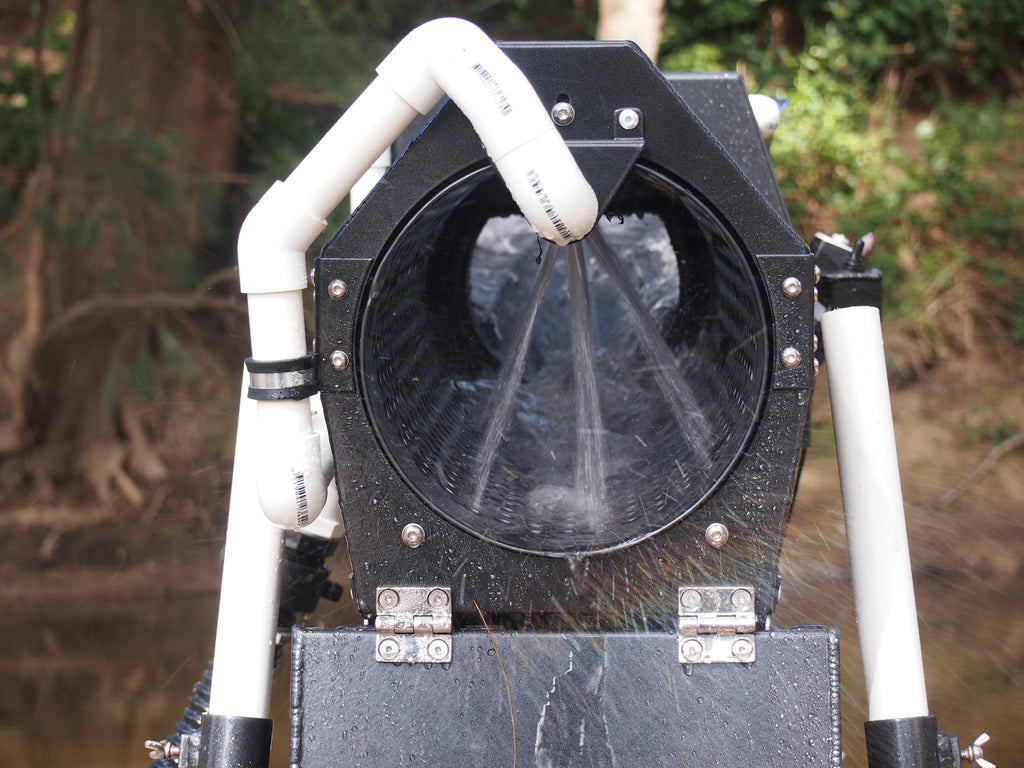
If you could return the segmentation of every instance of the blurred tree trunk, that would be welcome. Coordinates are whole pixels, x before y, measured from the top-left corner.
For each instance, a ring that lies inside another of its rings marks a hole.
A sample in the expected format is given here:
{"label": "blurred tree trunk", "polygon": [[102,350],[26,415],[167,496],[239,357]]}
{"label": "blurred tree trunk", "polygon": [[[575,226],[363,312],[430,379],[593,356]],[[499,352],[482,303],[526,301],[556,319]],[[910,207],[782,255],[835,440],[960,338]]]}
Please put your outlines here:
{"label": "blurred tree trunk", "polygon": [[657,62],[664,18],[664,0],[600,0],[597,36],[598,40],[633,40],[653,61]]}
{"label": "blurred tree trunk", "polygon": [[[23,211],[8,243],[23,277],[21,310],[5,319],[13,325],[2,342],[3,393],[8,413],[0,417],[0,452],[8,454],[2,477],[9,486],[30,473],[37,488],[47,488],[60,479],[86,479],[103,501],[116,489],[133,503],[142,501],[136,481],[161,476],[162,462],[151,446],[138,403],[144,401],[153,377],[154,319],[163,302],[172,305],[176,292],[197,280],[196,254],[210,215],[220,213],[218,175],[232,170],[238,112],[222,4],[190,0],[76,0],[74,33],[52,121],[47,122],[38,166],[24,188]],[[152,302],[135,301],[140,296],[160,297]],[[40,31],[48,9],[43,2]]]}

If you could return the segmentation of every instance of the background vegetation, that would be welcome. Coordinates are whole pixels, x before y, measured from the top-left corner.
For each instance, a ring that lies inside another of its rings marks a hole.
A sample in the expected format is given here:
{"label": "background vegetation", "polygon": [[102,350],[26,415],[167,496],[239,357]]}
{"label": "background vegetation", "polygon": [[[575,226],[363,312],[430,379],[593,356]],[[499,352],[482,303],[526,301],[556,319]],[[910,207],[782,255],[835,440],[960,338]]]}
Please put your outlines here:
{"label": "background vegetation", "polygon": [[[142,505],[148,484],[168,476],[176,401],[233,396],[230,371],[244,351],[244,311],[233,291],[233,236],[248,204],[275,178],[283,177],[372,74],[372,67],[411,26],[441,13],[469,16],[498,38],[586,38],[595,34],[596,0],[451,0],[428,8],[408,0],[384,3],[257,0],[246,4],[106,1],[7,2],[0,95],[0,338],[4,338],[0,399],[0,485],[9,499],[53,500],[75,489],[106,502],[118,495]],[[660,63],[666,69],[739,69],[751,88],[791,101],[771,151],[798,231],[877,232],[876,264],[887,273],[887,311],[895,375],[911,381],[945,356],[1017,348],[1024,340],[1024,270],[1018,257],[1022,226],[1024,6],[1008,0],[960,4],[947,0],[911,0],[894,6],[857,0],[666,0]],[[199,450],[220,453],[227,438],[207,433]]]}
{"label": "background vegetation", "polygon": [[[498,39],[592,38],[597,28],[598,0],[162,0],[0,0],[0,533],[0,574],[13,623],[34,633],[8,633],[0,721],[29,725],[0,730],[0,754],[17,741],[10,764],[122,764],[141,739],[165,733],[212,644],[213,601],[208,636],[199,638],[195,603],[172,604],[171,592],[213,594],[218,576],[241,360],[249,352],[244,302],[236,290],[234,241],[241,218],[272,180],[283,177],[370,78],[375,64],[413,25],[443,14],[469,17]],[[665,0],[660,63],[664,69],[737,69],[750,88],[791,102],[770,149],[798,231],[808,239],[816,232],[877,233],[874,263],[886,273],[885,324],[930,684],[943,729],[967,739],[984,726],[1007,756],[1020,754],[1019,716],[1024,664],[1022,565],[1024,318],[1024,5],[1017,0],[905,0],[897,5],[862,0]],[[859,765],[858,658],[845,568],[826,398],[816,398],[815,432],[782,567],[787,587],[779,624],[834,621],[843,625],[848,750]],[[131,652],[94,616],[99,602],[130,612]],[[71,615],[66,632],[24,609]],[[74,655],[89,625],[97,649],[81,660]],[[195,664],[188,666],[171,635],[187,635]],[[150,600],[146,613],[127,602],[132,595]],[[66,694],[71,678],[81,681],[79,699]]]}

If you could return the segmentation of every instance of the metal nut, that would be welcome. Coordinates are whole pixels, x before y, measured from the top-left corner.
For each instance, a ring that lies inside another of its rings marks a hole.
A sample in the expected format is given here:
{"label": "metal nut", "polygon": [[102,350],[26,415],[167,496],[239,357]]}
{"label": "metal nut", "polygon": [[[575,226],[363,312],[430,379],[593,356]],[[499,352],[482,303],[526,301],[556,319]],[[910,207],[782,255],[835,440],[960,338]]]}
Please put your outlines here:
{"label": "metal nut", "polygon": [[795,298],[801,295],[803,288],[802,282],[796,276],[791,276],[784,279],[782,283],[782,290],[785,295],[790,298]]}

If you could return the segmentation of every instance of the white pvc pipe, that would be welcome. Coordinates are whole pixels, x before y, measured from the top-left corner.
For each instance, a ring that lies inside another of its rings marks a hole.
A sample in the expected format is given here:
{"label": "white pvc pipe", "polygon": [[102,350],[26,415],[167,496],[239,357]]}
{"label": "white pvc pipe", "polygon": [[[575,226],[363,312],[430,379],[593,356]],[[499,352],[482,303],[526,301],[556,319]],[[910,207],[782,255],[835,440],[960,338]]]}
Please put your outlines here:
{"label": "white pvc pipe", "polygon": [[[255,206],[243,224],[239,238],[239,267],[241,290],[248,295],[253,357],[260,362],[301,358],[306,352],[301,293],[307,286],[305,252],[326,225],[326,219],[365,172],[419,112],[426,115],[446,93],[467,114],[521,211],[540,236],[563,245],[585,236],[597,221],[598,201],[525,76],[477,27],[459,19],[438,19],[411,32],[378,67],[379,74],[284,182],[277,182]],[[327,482],[322,475],[318,443],[311,426],[308,401],[260,402],[260,427],[253,444],[263,463],[257,476],[261,506],[271,521],[297,529],[315,519],[327,498]]]}
{"label": "white pvc pipe", "polygon": [[827,362],[828,376],[860,640],[867,691],[869,720],[920,717],[929,715],[911,568],[879,314],[875,307],[852,307],[826,312],[821,319]]}
{"label": "white pvc pipe", "polygon": [[212,714],[265,718],[269,716],[271,678],[273,670],[280,594],[282,551],[284,532],[259,512],[251,443],[256,432],[257,403],[247,398],[248,374],[244,372],[241,394],[216,638],[209,709]]}

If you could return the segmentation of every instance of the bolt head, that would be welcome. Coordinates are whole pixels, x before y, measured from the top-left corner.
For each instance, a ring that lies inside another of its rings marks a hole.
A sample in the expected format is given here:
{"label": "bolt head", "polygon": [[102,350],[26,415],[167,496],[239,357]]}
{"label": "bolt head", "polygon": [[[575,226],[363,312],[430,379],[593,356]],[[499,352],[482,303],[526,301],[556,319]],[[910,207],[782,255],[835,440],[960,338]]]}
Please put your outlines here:
{"label": "bolt head", "polygon": [[629,108],[620,111],[618,115],[618,122],[621,128],[628,131],[636,129],[639,126],[640,118],[639,114],[636,110]]}
{"label": "bolt head", "polygon": [[380,609],[385,610],[390,610],[396,608],[400,601],[398,593],[392,589],[383,589],[378,593],[377,602]]}
{"label": "bolt head", "polygon": [[715,548],[721,548],[727,543],[729,536],[728,528],[724,524],[716,522],[709,525],[705,532],[705,538],[708,544]]}
{"label": "bolt head", "polygon": [[420,547],[424,541],[425,537],[424,529],[419,524],[413,523],[409,523],[402,529],[401,538],[404,544],[409,547],[414,549]]}
{"label": "bolt head", "polygon": [[787,368],[793,368],[799,365],[802,361],[802,357],[799,351],[793,347],[788,347],[782,351],[781,356],[782,364]]}
{"label": "bolt head", "polygon": [[339,300],[345,297],[348,293],[349,289],[346,282],[339,279],[331,281],[328,287],[328,294],[334,299]]}
{"label": "bolt head", "polygon": [[338,371],[343,371],[350,365],[350,358],[348,354],[342,350],[334,350],[330,356],[330,361],[333,368]]}
{"label": "bolt head", "polygon": [[552,120],[559,126],[567,126],[573,122],[575,115],[574,107],[568,102],[557,102],[552,108],[551,113]]}
{"label": "bolt head", "polygon": [[802,282],[796,276],[791,276],[784,279],[782,283],[782,290],[785,295],[790,298],[795,298],[801,295],[803,288]]}

